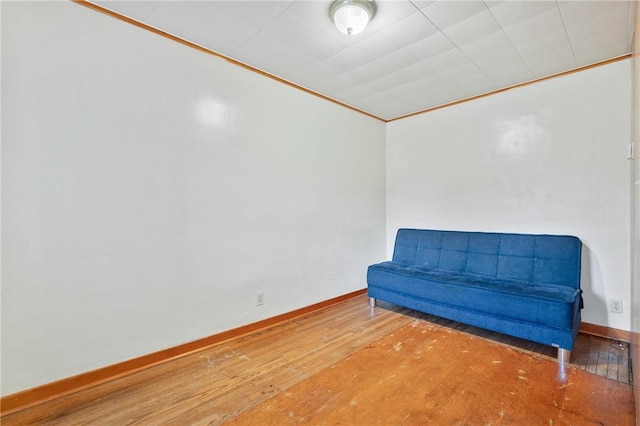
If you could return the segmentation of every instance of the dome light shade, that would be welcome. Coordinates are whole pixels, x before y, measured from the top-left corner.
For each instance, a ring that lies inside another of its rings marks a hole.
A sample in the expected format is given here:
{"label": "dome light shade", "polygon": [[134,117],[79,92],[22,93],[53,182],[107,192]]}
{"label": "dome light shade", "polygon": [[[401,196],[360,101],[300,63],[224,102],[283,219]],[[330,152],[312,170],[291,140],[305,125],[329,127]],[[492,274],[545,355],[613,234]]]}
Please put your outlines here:
{"label": "dome light shade", "polygon": [[349,35],[354,35],[358,34],[364,30],[368,23],[373,17],[375,13],[375,4],[369,0],[337,0],[330,6],[330,15],[334,23],[340,32]]}

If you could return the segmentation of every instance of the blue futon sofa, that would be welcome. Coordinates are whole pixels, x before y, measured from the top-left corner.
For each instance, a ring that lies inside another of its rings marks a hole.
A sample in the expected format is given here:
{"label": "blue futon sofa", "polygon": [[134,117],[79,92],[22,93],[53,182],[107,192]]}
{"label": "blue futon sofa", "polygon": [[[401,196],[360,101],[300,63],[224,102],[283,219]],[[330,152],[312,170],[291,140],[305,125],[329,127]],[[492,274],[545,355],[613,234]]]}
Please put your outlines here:
{"label": "blue futon sofa", "polygon": [[563,364],[568,362],[581,321],[582,300],[580,287],[581,265],[581,242],[577,237],[567,236],[401,229],[397,233],[392,260],[369,266],[367,276],[369,301],[372,307],[376,307],[376,299],[475,326],[552,346],[558,347],[558,361]]}

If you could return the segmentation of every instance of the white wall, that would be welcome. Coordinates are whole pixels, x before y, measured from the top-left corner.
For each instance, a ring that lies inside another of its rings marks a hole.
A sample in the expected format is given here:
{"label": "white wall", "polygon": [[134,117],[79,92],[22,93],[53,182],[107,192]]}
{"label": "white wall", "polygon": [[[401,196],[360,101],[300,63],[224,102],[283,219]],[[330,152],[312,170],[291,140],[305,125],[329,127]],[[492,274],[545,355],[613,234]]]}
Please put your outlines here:
{"label": "white wall", "polygon": [[[385,124],[70,2],[18,3],[2,2],[2,394],[7,394],[230,329],[366,287],[366,265],[385,258]],[[256,308],[256,293],[264,291],[265,305]]]}
{"label": "white wall", "polygon": [[[586,306],[583,312],[583,321],[630,331],[630,166],[626,151],[630,142],[631,60],[625,60],[515,89],[496,95],[391,123],[387,127],[387,243],[390,256],[396,230],[400,227],[530,233],[568,234],[577,235],[586,246],[582,282]],[[626,311],[622,314],[609,313],[609,299],[622,299]]]}
{"label": "white wall", "polygon": [[[631,305],[631,359],[637,366],[640,359],[640,228],[640,151],[634,157],[632,169],[632,179],[630,191],[631,197]],[[636,150],[640,149],[640,56],[640,8],[636,8],[634,19],[634,32],[632,66],[632,89],[633,95],[631,109],[632,133],[632,139]],[[635,408],[640,415],[640,368],[632,368]]]}

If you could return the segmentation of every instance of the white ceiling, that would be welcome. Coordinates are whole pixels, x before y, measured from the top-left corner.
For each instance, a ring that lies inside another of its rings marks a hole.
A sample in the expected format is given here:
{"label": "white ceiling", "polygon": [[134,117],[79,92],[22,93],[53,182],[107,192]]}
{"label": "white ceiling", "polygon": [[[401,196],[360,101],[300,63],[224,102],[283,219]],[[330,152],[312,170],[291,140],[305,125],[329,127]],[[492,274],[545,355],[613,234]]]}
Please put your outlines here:
{"label": "white ceiling", "polygon": [[572,0],[544,1],[376,0],[377,14],[363,33],[355,36],[344,35],[335,28],[329,17],[330,0],[236,1],[95,1],[96,4],[331,98],[386,120],[581,67],[630,53],[636,2],[631,0],[581,1]]}

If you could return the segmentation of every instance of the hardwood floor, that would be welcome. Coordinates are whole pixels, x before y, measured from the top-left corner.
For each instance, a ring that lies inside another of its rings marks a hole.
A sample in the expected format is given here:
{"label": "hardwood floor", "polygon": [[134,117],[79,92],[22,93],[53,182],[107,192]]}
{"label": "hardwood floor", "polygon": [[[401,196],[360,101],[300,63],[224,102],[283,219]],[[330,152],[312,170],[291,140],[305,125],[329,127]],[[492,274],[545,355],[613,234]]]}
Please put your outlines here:
{"label": "hardwood floor", "polygon": [[[553,349],[385,304],[372,311],[362,296],[322,311],[261,331],[219,344],[151,368],[3,417],[2,425],[94,425],[219,424],[230,422],[241,424],[420,424],[428,421],[434,424],[523,424],[579,424],[583,421],[625,425],[634,424],[628,344],[580,334],[569,366],[560,374]],[[500,400],[500,410],[491,405]]]}
{"label": "hardwood floor", "polygon": [[[609,339],[589,334],[579,333],[575,347],[571,355],[570,366],[627,384],[632,384],[631,364],[629,356],[630,352],[630,346],[628,342]],[[449,328],[471,334],[493,341],[502,343],[519,349],[527,353],[549,359],[557,360],[557,349],[552,347],[524,340],[463,324],[434,316],[411,311],[407,315]],[[381,302],[381,307],[400,312],[401,308]]]}

